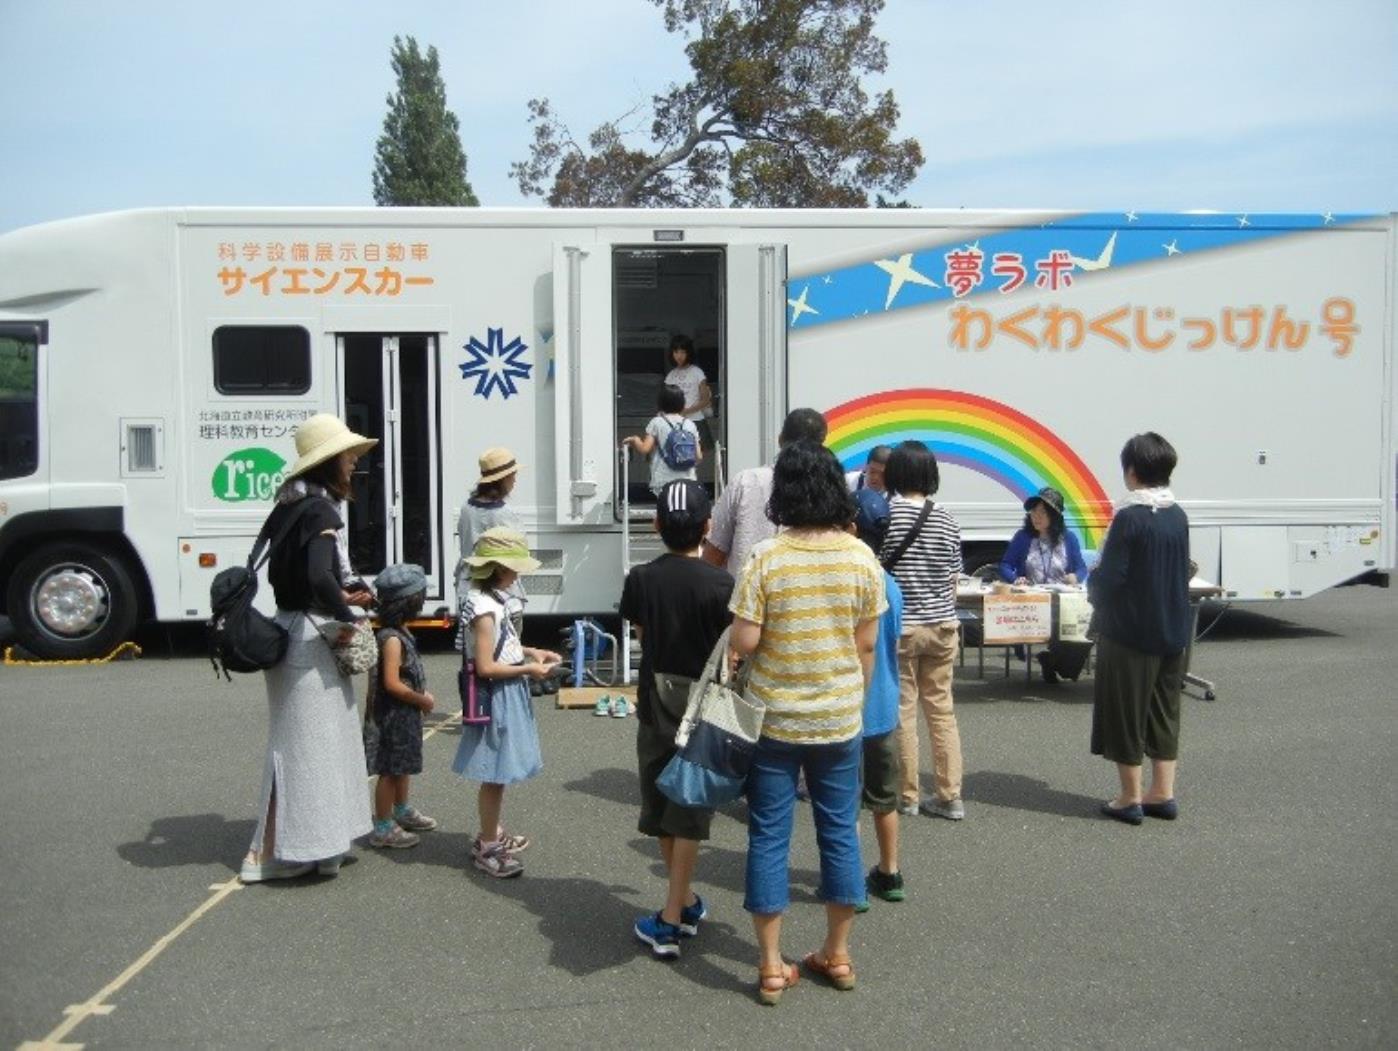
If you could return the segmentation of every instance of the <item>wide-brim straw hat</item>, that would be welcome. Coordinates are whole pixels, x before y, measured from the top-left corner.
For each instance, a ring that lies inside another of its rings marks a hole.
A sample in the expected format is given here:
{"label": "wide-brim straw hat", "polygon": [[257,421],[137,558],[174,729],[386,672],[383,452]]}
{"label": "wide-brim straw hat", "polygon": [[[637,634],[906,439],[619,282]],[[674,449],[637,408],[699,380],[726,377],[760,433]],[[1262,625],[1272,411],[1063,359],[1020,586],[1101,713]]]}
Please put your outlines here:
{"label": "wide-brim straw hat", "polygon": [[504,447],[491,447],[484,451],[478,459],[480,475],[478,482],[482,484],[497,481],[518,472],[519,466],[512,451]]}
{"label": "wide-brim straw hat", "polygon": [[491,566],[501,566],[522,574],[534,572],[541,566],[541,562],[531,556],[525,536],[520,532],[504,527],[497,527],[486,530],[478,539],[472,554],[463,560],[471,569],[471,575],[474,580],[490,575],[485,571]]}
{"label": "wide-brim straw hat", "polygon": [[311,416],[300,424],[295,433],[295,441],[298,458],[286,476],[294,478],[343,452],[352,451],[359,456],[379,443],[377,439],[367,438],[351,431],[339,417],[333,414],[323,413]]}

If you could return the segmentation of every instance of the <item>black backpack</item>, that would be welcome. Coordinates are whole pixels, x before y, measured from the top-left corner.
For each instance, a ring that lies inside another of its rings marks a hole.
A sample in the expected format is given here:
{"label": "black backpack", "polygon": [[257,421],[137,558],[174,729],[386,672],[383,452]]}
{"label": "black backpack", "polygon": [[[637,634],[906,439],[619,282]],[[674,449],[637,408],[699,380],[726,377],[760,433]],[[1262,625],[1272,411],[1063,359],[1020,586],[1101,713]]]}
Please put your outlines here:
{"label": "black backpack", "polygon": [[267,523],[263,525],[245,566],[230,567],[218,573],[212,582],[210,592],[211,617],[207,625],[210,657],[216,676],[221,671],[230,682],[229,671],[247,673],[269,669],[281,661],[286,653],[289,637],[285,629],[257,610],[253,604],[258,588],[258,572],[270,556],[272,548],[283,541],[308,508],[314,498],[307,497],[298,502],[269,543]]}

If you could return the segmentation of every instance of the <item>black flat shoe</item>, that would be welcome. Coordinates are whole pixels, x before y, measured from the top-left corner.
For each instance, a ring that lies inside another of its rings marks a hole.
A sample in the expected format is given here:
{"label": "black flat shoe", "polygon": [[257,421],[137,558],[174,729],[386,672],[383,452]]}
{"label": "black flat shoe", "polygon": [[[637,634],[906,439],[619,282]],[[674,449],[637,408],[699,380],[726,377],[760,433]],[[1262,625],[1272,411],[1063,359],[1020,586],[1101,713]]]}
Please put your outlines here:
{"label": "black flat shoe", "polygon": [[1178,817],[1179,809],[1176,799],[1172,798],[1161,802],[1146,802],[1141,805],[1142,812],[1146,816],[1167,820],[1174,820]]}
{"label": "black flat shoe", "polygon": [[1049,684],[1056,684],[1061,680],[1056,671],[1050,665],[1050,654],[1046,651],[1042,651],[1035,655],[1035,659],[1039,663],[1044,681]]}
{"label": "black flat shoe", "polygon": [[1101,813],[1116,820],[1135,826],[1140,826],[1144,820],[1144,810],[1141,804],[1132,804],[1125,807],[1112,807],[1110,800],[1102,804],[1100,808]]}

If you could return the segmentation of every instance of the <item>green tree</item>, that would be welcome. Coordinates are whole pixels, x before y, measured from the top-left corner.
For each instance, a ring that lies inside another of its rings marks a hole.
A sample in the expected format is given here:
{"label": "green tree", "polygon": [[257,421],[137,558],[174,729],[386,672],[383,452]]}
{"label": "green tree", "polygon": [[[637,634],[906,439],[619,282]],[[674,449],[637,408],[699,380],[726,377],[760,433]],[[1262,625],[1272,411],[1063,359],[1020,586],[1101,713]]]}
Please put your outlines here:
{"label": "green tree", "polygon": [[404,40],[395,36],[390,60],[397,79],[397,91],[387,97],[388,112],[377,144],[373,183],[374,199],[379,206],[474,206],[480,204],[466,177],[466,159],[460,140],[458,118],[446,108],[446,94],[436,49],[429,46],[424,57],[411,35]]}
{"label": "green tree", "polygon": [[525,196],[541,196],[552,206],[674,206],[853,207],[868,205],[870,189],[898,195],[912,181],[924,160],[917,140],[894,138],[899,111],[891,90],[870,97],[860,78],[886,70],[887,45],[874,34],[874,22],[885,0],[650,0],[662,9],[667,30],[684,35],[691,76],[651,99],[648,135],[629,134],[621,120],[604,123],[579,144],[545,98],[529,101],[534,136],[528,159],[511,165],[511,172]]}

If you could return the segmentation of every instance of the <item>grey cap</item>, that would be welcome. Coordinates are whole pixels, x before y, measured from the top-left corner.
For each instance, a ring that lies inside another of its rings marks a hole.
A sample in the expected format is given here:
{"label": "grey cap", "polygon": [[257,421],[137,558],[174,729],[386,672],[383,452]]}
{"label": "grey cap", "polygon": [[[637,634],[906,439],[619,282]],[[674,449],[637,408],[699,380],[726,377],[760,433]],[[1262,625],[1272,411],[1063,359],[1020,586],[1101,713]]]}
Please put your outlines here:
{"label": "grey cap", "polygon": [[426,580],[424,570],[416,564],[403,563],[390,565],[377,575],[374,581],[374,587],[379,602],[387,603],[426,591]]}

